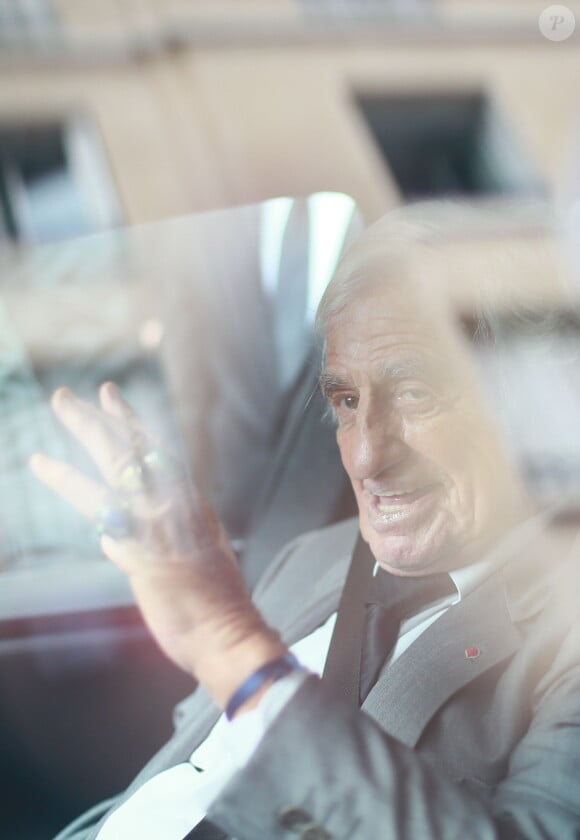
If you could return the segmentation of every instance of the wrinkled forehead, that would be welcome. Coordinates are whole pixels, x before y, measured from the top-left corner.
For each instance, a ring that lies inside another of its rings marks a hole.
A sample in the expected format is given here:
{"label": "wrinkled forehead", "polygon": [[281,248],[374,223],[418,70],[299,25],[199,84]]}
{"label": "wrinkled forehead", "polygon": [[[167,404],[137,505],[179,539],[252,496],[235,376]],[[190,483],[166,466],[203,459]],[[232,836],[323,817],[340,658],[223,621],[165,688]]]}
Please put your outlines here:
{"label": "wrinkled forehead", "polygon": [[325,355],[320,374],[320,385],[327,400],[331,400],[332,392],[342,388],[369,389],[377,394],[389,393],[403,383],[417,383],[432,389],[446,399],[468,398],[471,406],[478,406],[478,414],[487,416],[485,393],[472,350],[454,318],[450,306],[432,305],[415,290],[413,294],[391,295],[386,289],[375,290],[345,309],[329,326]]}
{"label": "wrinkled forehead", "polygon": [[437,356],[444,358],[466,352],[465,344],[460,334],[452,308],[447,300],[419,278],[407,276],[399,280],[376,278],[360,285],[343,307],[329,319],[326,329],[326,365],[347,358],[380,362],[381,355],[403,354]]}

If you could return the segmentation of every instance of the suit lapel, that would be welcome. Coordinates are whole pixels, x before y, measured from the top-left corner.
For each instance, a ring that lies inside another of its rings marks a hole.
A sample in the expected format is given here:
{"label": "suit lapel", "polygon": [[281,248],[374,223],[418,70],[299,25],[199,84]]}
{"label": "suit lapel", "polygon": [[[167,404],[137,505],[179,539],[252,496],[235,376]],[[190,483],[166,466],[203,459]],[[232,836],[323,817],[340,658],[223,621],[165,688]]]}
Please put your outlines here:
{"label": "suit lapel", "polygon": [[300,589],[297,590],[295,580],[293,591],[283,586],[258,598],[256,602],[266,621],[279,630],[286,644],[291,645],[306,637],[325,621],[337,610],[350,562],[350,554],[346,553],[338,558],[337,562],[315,579],[308,580],[300,579]]}
{"label": "suit lapel", "polygon": [[[514,654],[522,646],[525,624],[543,609],[548,599],[558,571],[568,554],[575,551],[575,542],[564,541],[549,530],[550,512],[538,515],[510,534],[498,551],[498,558],[504,555],[497,571],[458,604],[452,607],[429,627],[392,665],[386,668],[361,707],[390,734],[410,747],[415,747],[427,724],[448,699],[471,681]],[[465,653],[469,647],[478,649],[479,655],[469,659]]]}
{"label": "suit lapel", "polygon": [[[417,639],[391,666],[387,667],[367,697],[362,708],[390,734],[410,747],[414,747],[428,722],[448,699],[471,681],[514,653],[520,646],[522,637],[511,618],[506,599],[502,575],[498,573],[494,575],[458,604],[452,607]],[[470,646],[478,654],[469,658],[465,653]]]}

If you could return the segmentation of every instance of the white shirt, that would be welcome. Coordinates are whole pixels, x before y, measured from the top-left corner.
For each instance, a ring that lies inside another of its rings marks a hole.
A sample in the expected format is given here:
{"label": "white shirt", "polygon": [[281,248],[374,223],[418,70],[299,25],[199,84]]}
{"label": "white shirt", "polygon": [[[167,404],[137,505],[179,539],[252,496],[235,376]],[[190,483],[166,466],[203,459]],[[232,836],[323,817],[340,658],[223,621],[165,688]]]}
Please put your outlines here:
{"label": "white shirt", "polygon": [[[190,760],[169,769],[151,778],[116,811],[108,818],[98,835],[98,840],[123,840],[134,836],[144,840],[182,840],[205,815],[211,805],[236,772],[246,764],[276,717],[307,678],[307,673],[296,671],[275,683],[268,691],[256,709],[229,722],[222,715],[204,742],[192,753]],[[497,553],[478,563],[449,573],[458,591],[439,600],[404,622],[390,660],[394,661],[432,624],[452,606],[478,587],[497,565],[502,555]],[[311,673],[322,674],[337,616],[334,612],[326,622],[290,649]]]}

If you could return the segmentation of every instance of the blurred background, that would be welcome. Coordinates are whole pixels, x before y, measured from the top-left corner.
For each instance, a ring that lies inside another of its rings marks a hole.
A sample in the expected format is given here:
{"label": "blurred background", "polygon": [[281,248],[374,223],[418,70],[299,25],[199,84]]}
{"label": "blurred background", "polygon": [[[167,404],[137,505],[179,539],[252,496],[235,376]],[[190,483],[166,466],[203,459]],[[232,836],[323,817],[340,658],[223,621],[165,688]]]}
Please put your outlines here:
{"label": "blurred background", "polygon": [[[533,0],[125,0],[0,0],[0,835],[7,840],[46,840],[82,809],[122,788],[171,731],[171,708],[192,689],[190,679],[163,660],[142,625],[125,582],[100,556],[94,530],[33,482],[25,463],[39,448],[91,468],[55,425],[47,404],[52,389],[65,382],[92,400],[100,381],[112,377],[162,438],[177,452],[225,521],[251,586],[279,547],[294,535],[354,513],[316,386],[318,352],[313,334],[314,310],[341,252],[363,227],[394,207],[418,200],[447,199],[478,210],[478,224],[449,246],[445,271],[432,276],[454,300],[492,394],[520,385],[507,422],[519,465],[540,504],[558,503],[561,528],[577,527],[580,483],[580,321],[577,314],[580,205],[580,24],[580,4],[567,3],[562,21]],[[486,298],[496,325],[494,347],[473,329],[473,308],[485,282],[484,257],[499,246],[510,255],[508,269],[494,277]],[[550,235],[547,207],[564,221],[560,252],[570,282],[560,283],[554,257],[540,246]],[[541,340],[513,315],[513,301],[523,304],[541,329]]]}

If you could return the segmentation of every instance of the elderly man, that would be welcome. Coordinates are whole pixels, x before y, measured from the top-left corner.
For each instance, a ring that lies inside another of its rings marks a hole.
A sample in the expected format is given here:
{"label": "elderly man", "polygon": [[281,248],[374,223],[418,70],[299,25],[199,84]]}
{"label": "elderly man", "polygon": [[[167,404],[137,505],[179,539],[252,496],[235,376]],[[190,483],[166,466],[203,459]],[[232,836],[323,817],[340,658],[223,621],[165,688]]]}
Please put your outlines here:
{"label": "elderly man", "polygon": [[321,382],[337,424],[337,442],[357,499],[361,538],[354,520],[296,539],[272,564],[251,602],[224,531],[209,508],[173,467],[111,383],[101,387],[99,409],[61,388],[52,401],[58,417],[93,457],[105,481],[100,484],[40,454],[31,459],[35,475],[101,526],[103,552],[127,574],[145,619],[167,656],[194,675],[201,687],[177,709],[175,735],[121,797],[94,809],[58,836],[79,840],[218,838],[409,838],[571,838],[580,836],[580,636],[573,596],[578,578],[575,560],[552,548],[544,517],[534,512],[480,395],[470,360],[447,303],[425,277],[425,255],[438,240],[430,229],[387,220],[369,229],[343,261],[322,302],[318,320],[325,337],[325,359]]}

